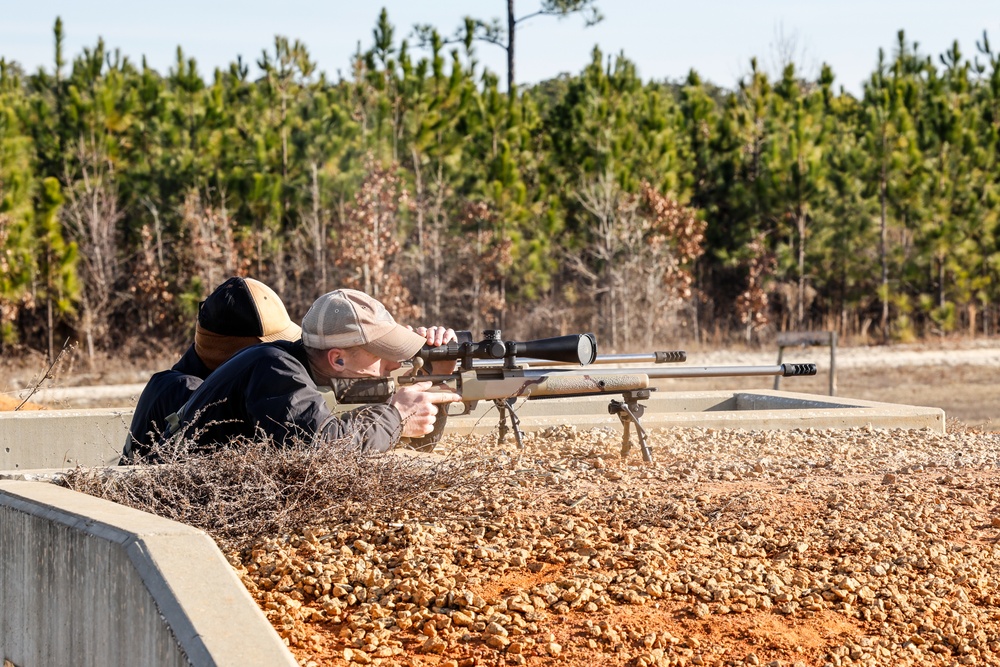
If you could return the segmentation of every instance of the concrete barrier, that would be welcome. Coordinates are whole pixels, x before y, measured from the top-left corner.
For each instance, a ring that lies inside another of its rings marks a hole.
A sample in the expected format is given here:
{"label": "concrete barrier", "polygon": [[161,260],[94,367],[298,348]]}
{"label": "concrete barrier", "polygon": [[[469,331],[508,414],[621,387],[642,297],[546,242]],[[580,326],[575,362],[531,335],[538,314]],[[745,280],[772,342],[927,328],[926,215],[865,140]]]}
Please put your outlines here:
{"label": "concrete barrier", "polygon": [[[646,406],[641,421],[646,429],[686,427],[743,429],[747,430],[838,429],[870,426],[883,429],[928,429],[940,433],[945,433],[945,415],[942,409],[770,390],[744,391],[654,392],[649,400],[639,401]],[[523,429],[528,431],[570,423],[580,429],[607,427],[621,429],[620,419],[608,412],[609,399],[616,396],[589,396],[570,399],[546,399],[529,401],[517,409]],[[499,416],[491,404],[482,404],[468,416],[449,418],[448,432],[482,434],[496,428]]]}
{"label": "concrete barrier", "polygon": [[0,412],[0,470],[51,468],[71,468],[77,466],[98,466],[116,464],[120,457],[132,415],[133,409],[86,409],[82,410],[54,410],[14,412]]}
{"label": "concrete barrier", "polygon": [[293,665],[297,663],[211,539],[205,533],[182,524],[49,484],[38,482],[0,481],[0,658],[18,667],[76,666],[201,665],[244,667],[250,665]]}
{"label": "concrete barrier", "polygon": [[[641,421],[647,429],[679,427],[702,427],[756,430],[778,430],[798,428],[826,429],[871,426],[875,428],[929,429],[943,434],[945,427],[945,414],[941,409],[885,403],[846,398],[768,390],[748,391],[654,392],[649,400],[640,401],[647,407]],[[62,410],[0,413],[0,471],[9,471],[113,465],[117,463],[132,415],[131,409]],[[531,431],[569,423],[583,429],[600,427],[621,428],[619,418],[607,412],[611,396],[585,396],[568,399],[547,399],[527,401],[517,407],[522,429]],[[491,403],[481,402],[469,416],[449,418],[447,432],[459,434],[487,433],[497,427],[497,413]]]}

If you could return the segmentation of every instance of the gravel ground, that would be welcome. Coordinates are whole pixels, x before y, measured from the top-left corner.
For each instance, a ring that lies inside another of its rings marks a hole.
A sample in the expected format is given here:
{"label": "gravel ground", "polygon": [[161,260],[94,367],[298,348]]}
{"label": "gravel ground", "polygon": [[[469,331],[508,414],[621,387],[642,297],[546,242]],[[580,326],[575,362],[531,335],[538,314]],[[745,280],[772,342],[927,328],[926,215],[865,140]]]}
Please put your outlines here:
{"label": "gravel ground", "polygon": [[524,664],[595,665],[1000,665],[1000,546],[999,435],[949,423],[949,434],[874,430],[766,432],[691,429],[653,432],[654,464],[616,458],[619,433],[602,430],[580,433],[568,426],[529,438],[524,452],[495,450],[503,469],[473,495],[441,491],[380,521],[308,529],[297,535],[265,540],[245,552],[228,555],[252,594],[304,665],[395,664],[462,666]]}

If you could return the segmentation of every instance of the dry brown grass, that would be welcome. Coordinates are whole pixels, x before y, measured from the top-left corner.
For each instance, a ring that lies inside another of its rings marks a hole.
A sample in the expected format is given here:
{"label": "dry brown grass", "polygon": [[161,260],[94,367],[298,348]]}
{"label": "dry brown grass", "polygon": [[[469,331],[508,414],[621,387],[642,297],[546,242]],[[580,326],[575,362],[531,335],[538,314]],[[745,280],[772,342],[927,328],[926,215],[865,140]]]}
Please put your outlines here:
{"label": "dry brown grass", "polygon": [[370,454],[339,441],[316,446],[299,441],[283,448],[265,440],[239,441],[214,452],[198,452],[184,446],[167,453],[159,452],[163,463],[134,465],[127,468],[78,468],[66,474],[61,483],[69,488],[203,529],[224,546],[237,547],[263,536],[283,535],[308,525],[333,525],[371,518],[385,519],[444,490],[474,491],[501,464],[474,449],[454,450],[447,455],[413,455],[402,452]]}

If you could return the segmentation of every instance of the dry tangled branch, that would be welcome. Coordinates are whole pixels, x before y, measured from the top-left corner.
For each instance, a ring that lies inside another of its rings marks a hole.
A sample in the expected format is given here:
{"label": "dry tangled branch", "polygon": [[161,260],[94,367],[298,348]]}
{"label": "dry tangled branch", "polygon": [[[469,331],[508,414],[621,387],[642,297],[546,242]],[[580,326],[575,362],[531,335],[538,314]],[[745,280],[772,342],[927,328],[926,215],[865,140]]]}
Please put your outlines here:
{"label": "dry tangled branch", "polygon": [[428,495],[443,490],[476,489],[496,466],[474,451],[431,460],[398,452],[368,454],[339,442],[311,446],[301,442],[284,448],[263,440],[239,442],[216,452],[198,453],[188,450],[174,453],[165,463],[139,465],[120,470],[78,468],[66,474],[61,483],[72,489],[203,529],[223,544],[240,545],[262,535],[284,534],[307,525],[333,525],[361,518],[388,517]]}
{"label": "dry tangled branch", "polygon": [[69,339],[66,339],[61,349],[45,370],[33,381],[32,385],[22,397],[21,402],[13,409],[16,411],[21,410],[29,401],[34,394],[38,392],[46,381],[54,379],[58,368],[66,361],[67,357],[72,355],[76,349],[76,343],[71,344]]}

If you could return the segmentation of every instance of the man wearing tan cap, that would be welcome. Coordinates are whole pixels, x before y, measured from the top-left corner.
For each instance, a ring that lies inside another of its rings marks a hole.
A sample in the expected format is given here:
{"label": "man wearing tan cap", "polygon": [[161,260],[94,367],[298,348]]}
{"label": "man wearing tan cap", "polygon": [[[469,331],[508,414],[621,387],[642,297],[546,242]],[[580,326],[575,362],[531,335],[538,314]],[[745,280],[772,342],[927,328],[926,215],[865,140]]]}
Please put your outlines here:
{"label": "man wearing tan cap", "polygon": [[301,329],[290,318],[281,300],[270,287],[252,278],[232,277],[220,285],[200,304],[193,344],[171,369],[154,374],[147,383],[137,403],[123,453],[123,463],[148,457],[153,444],[167,428],[167,417],[178,410],[213,371],[237,352],[252,345],[279,340],[294,341],[300,339]]}
{"label": "man wearing tan cap", "polygon": [[[398,324],[379,301],[362,292],[346,289],[329,292],[316,300],[303,319],[301,342],[276,342],[253,346],[235,355],[204,381],[182,408],[178,428],[170,432],[194,441],[198,447],[221,447],[241,438],[266,437],[281,445],[296,440],[308,442],[348,440],[369,451],[384,451],[393,447],[401,437],[420,437],[432,433],[440,404],[462,400],[458,393],[432,390],[429,382],[400,387],[386,403],[368,406],[334,416],[318,388],[336,378],[384,377],[414,355],[425,345],[438,346],[456,339],[454,330],[441,327],[413,330]],[[431,367],[433,373],[451,372],[455,363],[445,361]]]}

